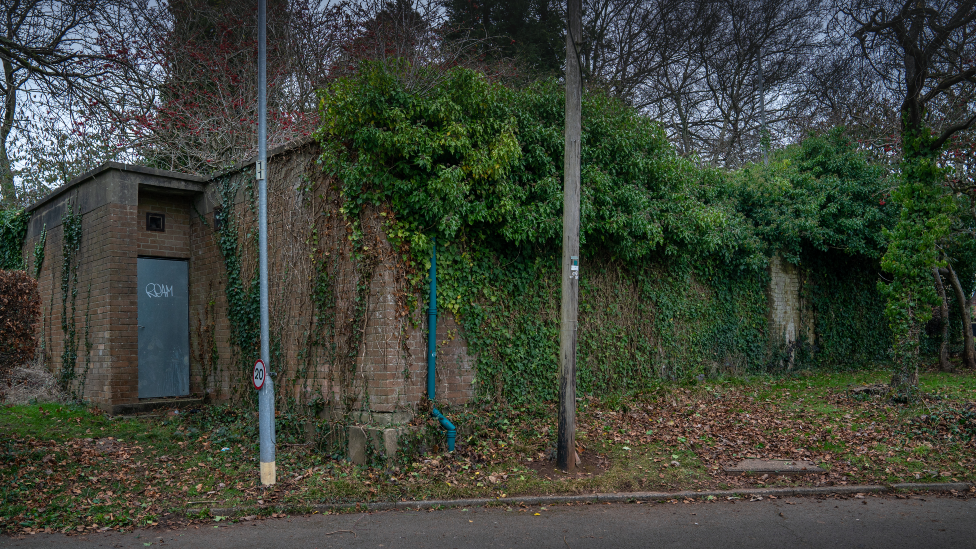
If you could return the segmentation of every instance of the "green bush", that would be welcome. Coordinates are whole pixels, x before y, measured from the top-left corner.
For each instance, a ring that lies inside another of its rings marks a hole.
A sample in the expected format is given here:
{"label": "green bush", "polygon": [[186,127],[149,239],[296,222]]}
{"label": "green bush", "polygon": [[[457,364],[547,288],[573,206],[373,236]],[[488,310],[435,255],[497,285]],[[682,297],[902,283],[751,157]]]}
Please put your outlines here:
{"label": "green bush", "polygon": [[25,268],[22,251],[27,232],[30,214],[21,209],[13,210],[0,210],[0,270],[21,270]]}
{"label": "green bush", "polygon": [[36,280],[23,271],[0,271],[0,380],[4,380],[14,367],[21,366],[33,359],[38,342],[37,338],[36,327],[40,314],[40,299]]}
{"label": "green bush", "polygon": [[[883,205],[884,172],[868,163],[840,133],[814,137],[775,156],[769,167],[753,166],[733,173],[701,168],[676,154],[659,125],[626,104],[597,92],[587,92],[583,101],[580,306],[578,352],[580,391],[606,394],[643,391],[661,377],[675,379],[764,369],[772,353],[766,333],[766,260],[777,251],[796,264],[809,253],[837,253],[875,265],[885,244],[881,231],[893,214]],[[393,213],[384,227],[408,264],[415,295],[425,295],[433,236],[437,240],[439,309],[455,314],[477,364],[478,394],[503,398],[512,403],[555,399],[562,222],[563,90],[556,81],[539,82],[522,89],[509,89],[465,68],[442,73],[413,68],[408,79],[403,64],[366,63],[356,75],[338,80],[320,93],[323,125],[316,134],[323,148],[322,166],[342,184],[343,213],[352,221],[354,242],[360,238],[359,220],[364,204],[388,204]],[[835,283],[861,288],[863,280],[840,272]],[[831,353],[842,353],[837,337],[821,338]]]}

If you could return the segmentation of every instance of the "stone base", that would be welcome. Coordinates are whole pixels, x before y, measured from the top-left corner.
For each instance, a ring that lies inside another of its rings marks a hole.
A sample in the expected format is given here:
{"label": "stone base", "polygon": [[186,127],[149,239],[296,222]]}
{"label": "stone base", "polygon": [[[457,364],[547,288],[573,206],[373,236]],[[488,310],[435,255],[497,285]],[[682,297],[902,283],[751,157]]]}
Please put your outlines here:
{"label": "stone base", "polygon": [[110,415],[134,415],[147,413],[162,409],[183,408],[188,408],[200,406],[204,405],[204,399],[199,397],[178,397],[174,398],[164,398],[142,399],[134,403],[110,405],[106,404],[101,404],[98,406]]}
{"label": "stone base", "polygon": [[365,411],[360,411],[352,412],[347,416],[335,410],[329,409],[325,409],[318,415],[324,419],[340,420],[347,419],[354,424],[381,427],[387,427],[409,423],[413,418],[415,413],[411,411],[385,412]]}
{"label": "stone base", "polygon": [[723,468],[726,473],[738,474],[748,476],[757,476],[765,474],[774,475],[789,475],[820,474],[826,471],[812,462],[803,460],[774,460],[746,459],[734,466]]}
{"label": "stone base", "polygon": [[[368,426],[354,425],[348,428],[348,450],[347,454],[349,461],[359,465],[365,465],[374,456],[379,457],[383,460],[388,460],[397,454],[399,437],[407,431],[407,427],[387,428]],[[373,452],[373,456],[368,455]]]}

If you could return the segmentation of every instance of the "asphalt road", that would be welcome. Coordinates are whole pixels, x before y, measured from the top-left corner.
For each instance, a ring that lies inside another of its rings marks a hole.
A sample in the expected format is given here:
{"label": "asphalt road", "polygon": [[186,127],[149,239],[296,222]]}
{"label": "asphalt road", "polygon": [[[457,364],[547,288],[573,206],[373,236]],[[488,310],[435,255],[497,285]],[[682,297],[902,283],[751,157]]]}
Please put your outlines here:
{"label": "asphalt road", "polygon": [[67,537],[59,534],[40,534],[18,538],[0,537],[0,546],[14,548],[70,547],[75,548],[192,548],[209,549],[258,547],[263,548],[375,548],[392,549],[422,547],[443,548],[628,548],[782,548],[976,548],[976,501],[925,496],[902,499],[868,496],[862,499],[824,499],[790,498],[756,501],[684,503],[563,505],[521,508],[480,508],[427,511],[388,511],[356,514],[297,516],[230,524],[192,526],[178,530],[143,530],[124,534],[110,533]]}

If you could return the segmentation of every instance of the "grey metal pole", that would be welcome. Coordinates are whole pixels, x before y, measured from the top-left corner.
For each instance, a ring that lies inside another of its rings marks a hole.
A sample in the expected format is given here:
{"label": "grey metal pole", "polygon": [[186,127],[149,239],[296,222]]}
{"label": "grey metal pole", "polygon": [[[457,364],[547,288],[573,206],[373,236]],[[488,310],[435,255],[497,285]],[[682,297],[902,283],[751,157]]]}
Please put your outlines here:
{"label": "grey metal pole", "polygon": [[576,357],[579,267],[580,195],[581,100],[582,94],[581,71],[578,48],[582,38],[581,14],[582,10],[582,0],[568,0],[565,123],[564,180],[562,280],[561,284],[559,405],[557,448],[557,467],[573,473],[576,465],[575,437],[576,415]]}
{"label": "grey metal pole", "polygon": [[274,403],[274,392],[271,371],[269,338],[268,273],[267,251],[268,247],[267,224],[267,128],[266,121],[267,109],[266,90],[267,86],[266,65],[266,0],[258,0],[258,80],[258,121],[258,159],[256,169],[258,184],[259,263],[260,298],[260,355],[266,367],[265,382],[259,394],[260,477],[263,485],[273,485],[276,481]]}

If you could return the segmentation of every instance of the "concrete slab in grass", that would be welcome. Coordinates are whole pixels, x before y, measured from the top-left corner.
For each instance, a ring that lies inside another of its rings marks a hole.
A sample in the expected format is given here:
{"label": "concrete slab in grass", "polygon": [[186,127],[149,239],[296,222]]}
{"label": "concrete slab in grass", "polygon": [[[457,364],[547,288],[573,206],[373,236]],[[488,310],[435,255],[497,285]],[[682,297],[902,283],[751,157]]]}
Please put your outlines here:
{"label": "concrete slab in grass", "polygon": [[746,459],[733,466],[724,468],[724,471],[728,473],[746,475],[761,475],[765,474],[776,475],[789,475],[820,474],[826,471],[811,461],[799,460],[778,460]]}

